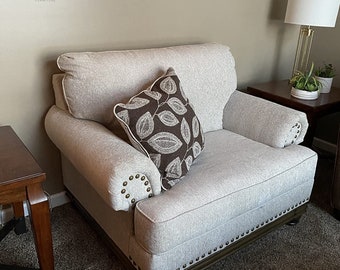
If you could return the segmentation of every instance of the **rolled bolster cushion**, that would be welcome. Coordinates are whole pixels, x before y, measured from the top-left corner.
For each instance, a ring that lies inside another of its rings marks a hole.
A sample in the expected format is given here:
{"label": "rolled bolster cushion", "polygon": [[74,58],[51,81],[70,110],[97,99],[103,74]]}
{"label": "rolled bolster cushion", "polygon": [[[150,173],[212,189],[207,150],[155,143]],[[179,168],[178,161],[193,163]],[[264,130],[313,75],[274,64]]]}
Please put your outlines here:
{"label": "rolled bolster cushion", "polygon": [[302,112],[247,94],[243,93],[239,91],[235,91],[230,98],[224,109],[223,127],[226,129],[256,141],[278,148],[283,148],[292,144],[298,144],[302,142],[307,131],[308,125],[306,114]]}

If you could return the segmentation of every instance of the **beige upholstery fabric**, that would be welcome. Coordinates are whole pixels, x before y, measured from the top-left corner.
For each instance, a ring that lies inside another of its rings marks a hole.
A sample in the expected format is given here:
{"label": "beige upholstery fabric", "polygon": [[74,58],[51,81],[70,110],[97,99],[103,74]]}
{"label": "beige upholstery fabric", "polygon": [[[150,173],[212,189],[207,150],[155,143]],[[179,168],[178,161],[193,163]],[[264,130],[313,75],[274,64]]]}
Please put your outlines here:
{"label": "beige upholstery fabric", "polygon": [[[157,195],[161,192],[161,188],[160,175],[157,168],[151,160],[115,135],[97,122],[76,119],[66,112],[61,110],[54,105],[47,114],[45,124],[46,130],[49,136],[59,148],[63,154],[67,157],[77,170],[79,170],[92,186],[101,196],[107,204],[111,206],[114,210],[123,210],[127,211],[135,202],[144,198],[148,198],[150,194]],[[151,188],[150,192],[146,190],[147,188],[141,181],[135,181],[138,174],[140,179],[142,175],[146,176]],[[123,183],[127,181],[127,185]],[[125,188],[125,192],[121,191]]]}
{"label": "beige upholstery fabric", "polygon": [[281,194],[288,193],[297,186],[308,183],[308,193],[312,189],[317,156],[312,150],[294,145],[281,149],[274,148],[254,141],[226,130],[205,133],[206,141],[205,150],[186,176],[185,181],[180,182],[168,191],[159,196],[137,203],[135,215],[135,232],[137,240],[148,252],[158,254],[166,251],[184,242],[197,237],[239,215],[247,211],[260,207]]}
{"label": "beige upholstery fabric", "polygon": [[54,74],[52,77],[52,83],[54,92],[55,100],[55,105],[61,109],[67,111],[68,109],[68,107],[65,100],[62,85],[62,81],[64,77],[64,74]]}
{"label": "beige upholstery fabric", "polygon": [[[194,238],[188,240],[163,253],[150,253],[137,241],[135,237],[131,237],[130,244],[129,255],[135,263],[141,269],[157,270],[162,269],[162,270],[185,269],[194,264],[209,257],[209,256],[229,247],[232,244],[267,225],[279,218],[292,211],[297,207],[308,202],[311,190],[311,182],[305,182],[304,184],[296,186],[291,190],[276,197],[257,208],[244,212],[238,216],[226,221],[223,214],[231,208],[226,206],[218,212],[214,211],[215,215],[211,215],[213,219],[217,219],[221,222],[215,227]],[[200,219],[191,230],[191,235],[195,230],[197,224],[201,224],[206,222],[206,220]],[[213,205],[218,205],[219,201],[212,201]],[[178,230],[183,229],[181,225]]]}
{"label": "beige upholstery fabric", "polygon": [[308,125],[306,114],[302,112],[259,98],[237,91],[235,91],[229,100],[225,108],[224,112],[223,127],[226,129],[254,140],[274,147],[282,148],[291,144],[298,144],[302,142],[307,131]]}
{"label": "beige upholstery fabric", "polygon": [[155,79],[164,73],[169,67],[173,67],[180,78],[187,96],[192,104],[205,132],[222,128],[222,118],[224,105],[231,94],[236,88],[236,75],[234,59],[231,54],[228,47],[217,44],[202,44],[142,50],[72,53],[63,54],[58,58],[57,63],[60,69],[66,72],[63,84],[65,99],[71,114],[78,118],[94,120],[109,126],[113,120],[112,108],[118,102],[127,102],[129,98],[147,87]]}
{"label": "beige upholstery fabric", "polygon": [[[48,135],[63,154],[63,174],[65,184],[130,260],[136,268],[155,270],[185,269],[197,262],[229,246],[231,242],[237,241],[307,202],[311,193],[317,160],[317,156],[312,150],[295,144],[302,141],[307,127],[305,115],[260,99],[236,92],[236,76],[233,57],[227,47],[215,43],[156,49],[110,52],[64,54],[58,60],[58,65],[65,73],[62,88],[55,89],[57,106],[53,106],[47,114],[45,124]],[[112,125],[112,107],[119,102],[125,102],[132,96],[144,89],[156,78],[165,72],[169,66],[174,67],[192,104],[205,132],[205,148],[184,179],[168,191],[161,193],[160,175],[152,161],[104,127]],[[146,176],[155,197],[147,198],[150,194],[144,189],[140,189],[141,176]],[[60,75],[53,86],[60,85]],[[136,205],[130,199],[135,197]]]}

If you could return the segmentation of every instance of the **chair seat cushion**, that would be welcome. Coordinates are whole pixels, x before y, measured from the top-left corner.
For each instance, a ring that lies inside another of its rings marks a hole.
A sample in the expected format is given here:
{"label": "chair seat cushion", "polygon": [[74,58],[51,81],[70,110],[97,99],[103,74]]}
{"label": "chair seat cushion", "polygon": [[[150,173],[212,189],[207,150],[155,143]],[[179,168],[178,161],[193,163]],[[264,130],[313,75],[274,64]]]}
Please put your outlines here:
{"label": "chair seat cushion", "polygon": [[135,213],[135,236],[138,243],[150,253],[157,254],[167,251],[184,242],[204,234],[246,212],[269,203],[274,198],[289,192],[298,186],[308,184],[309,189],[307,193],[312,189],[317,157],[313,151],[305,147],[297,145],[292,145],[283,149],[273,148],[246,138],[242,136],[226,130],[219,130],[205,134],[205,150],[201,153],[200,157],[185,177],[185,181],[181,181],[171,189],[158,196],[137,203]]}

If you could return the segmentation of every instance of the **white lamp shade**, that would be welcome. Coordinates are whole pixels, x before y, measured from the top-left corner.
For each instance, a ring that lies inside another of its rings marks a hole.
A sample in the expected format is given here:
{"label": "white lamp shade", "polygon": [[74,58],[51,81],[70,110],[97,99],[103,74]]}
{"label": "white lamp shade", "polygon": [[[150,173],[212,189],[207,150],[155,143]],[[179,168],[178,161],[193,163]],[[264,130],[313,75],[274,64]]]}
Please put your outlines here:
{"label": "white lamp shade", "polygon": [[288,0],[288,3],[286,11],[285,22],[288,23],[302,25],[314,26],[331,27],[335,27],[335,25],[339,9],[340,0]]}

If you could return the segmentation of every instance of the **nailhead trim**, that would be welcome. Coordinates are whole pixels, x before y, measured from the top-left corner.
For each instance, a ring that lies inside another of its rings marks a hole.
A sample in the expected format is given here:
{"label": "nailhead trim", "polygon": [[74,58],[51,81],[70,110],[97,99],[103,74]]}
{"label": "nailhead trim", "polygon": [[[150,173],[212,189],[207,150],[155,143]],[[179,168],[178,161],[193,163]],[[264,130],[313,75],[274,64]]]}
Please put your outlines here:
{"label": "nailhead trim", "polygon": [[134,175],[130,175],[128,178],[129,181],[123,181],[122,184],[121,194],[124,195],[125,199],[128,199],[130,204],[132,204],[132,205],[136,203],[136,199],[131,196],[131,194],[127,193],[128,191],[127,186],[128,188],[129,183],[130,183],[135,180],[143,182],[143,184],[146,188],[145,190],[148,194],[148,196],[149,198],[153,196],[152,189],[150,185],[150,183],[145,175],[138,173]]}
{"label": "nailhead trim", "polygon": [[[225,248],[231,244],[249,234],[262,227],[266,224],[270,223],[275,220],[282,216],[282,215],[291,211],[303,204],[309,201],[309,197],[301,201],[293,206],[292,206],[287,209],[280,212],[273,217],[272,217],[264,222],[262,222],[256,226],[256,230],[255,227],[251,227],[253,228],[247,230],[246,232],[236,236],[236,237],[231,239],[224,244],[219,245],[219,246],[214,248],[206,253],[202,254],[201,256],[196,258],[195,263],[198,262],[208,256],[215,252],[217,252],[217,250],[221,250]],[[187,268],[187,264],[184,264],[181,268],[177,268],[176,270],[185,269]],[[189,263],[191,266],[194,262],[192,259]]]}

